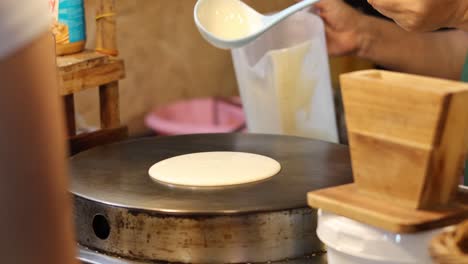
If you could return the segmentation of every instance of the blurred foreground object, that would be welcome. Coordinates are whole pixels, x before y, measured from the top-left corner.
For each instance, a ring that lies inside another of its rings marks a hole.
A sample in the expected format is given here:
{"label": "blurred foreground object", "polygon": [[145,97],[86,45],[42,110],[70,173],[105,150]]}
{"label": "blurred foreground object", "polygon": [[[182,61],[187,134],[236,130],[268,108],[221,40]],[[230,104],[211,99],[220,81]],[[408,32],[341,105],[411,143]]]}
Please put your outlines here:
{"label": "blurred foreground object", "polygon": [[468,263],[468,221],[464,222],[455,228],[449,231],[443,233],[434,238],[431,244],[430,249],[431,254],[435,263],[442,264],[464,264]]}

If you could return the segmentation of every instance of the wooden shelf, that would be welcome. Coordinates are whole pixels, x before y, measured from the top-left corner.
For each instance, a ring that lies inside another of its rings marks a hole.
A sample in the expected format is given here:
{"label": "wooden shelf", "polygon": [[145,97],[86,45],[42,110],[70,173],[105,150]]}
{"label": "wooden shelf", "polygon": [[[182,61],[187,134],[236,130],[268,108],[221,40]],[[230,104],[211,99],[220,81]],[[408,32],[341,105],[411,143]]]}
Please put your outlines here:
{"label": "wooden shelf", "polygon": [[70,154],[74,155],[85,150],[98,146],[112,143],[124,140],[128,137],[128,130],[126,126],[121,126],[121,127],[106,129],[99,130],[94,132],[86,133],[74,136],[69,139]]}
{"label": "wooden shelf", "polygon": [[[120,124],[119,101],[119,81],[125,77],[125,68],[123,60],[115,57],[99,53],[95,51],[86,50],[80,53],[57,57],[56,62],[58,70],[59,82],[59,93],[63,98],[65,107],[66,121],[70,147],[70,154],[74,154],[96,146],[107,144],[123,140],[128,137],[128,129]],[[99,91],[99,111],[101,123],[100,129],[94,132],[76,135],[76,127],[74,94],[93,87]],[[96,49],[109,52],[107,54],[118,54],[116,43],[115,0],[98,0],[98,5],[97,14],[103,15],[100,19],[96,19]]]}
{"label": "wooden shelf", "polygon": [[123,60],[105,55],[92,51],[85,51],[81,53],[57,57],[57,64],[59,75],[60,89],[59,94],[63,96],[68,95],[90,88],[92,88],[120,80],[125,77],[125,69]]}

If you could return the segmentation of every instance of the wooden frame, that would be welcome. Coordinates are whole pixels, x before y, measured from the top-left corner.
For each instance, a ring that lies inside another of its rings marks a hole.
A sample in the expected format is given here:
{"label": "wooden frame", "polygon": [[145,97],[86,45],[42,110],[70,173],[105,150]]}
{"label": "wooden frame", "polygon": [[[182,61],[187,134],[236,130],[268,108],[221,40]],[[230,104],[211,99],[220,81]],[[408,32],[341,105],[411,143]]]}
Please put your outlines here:
{"label": "wooden frame", "polygon": [[350,145],[354,184],[308,193],[309,206],[320,208],[372,225],[396,232],[415,232],[453,224],[468,217],[468,194],[459,192],[458,188],[468,143],[468,105],[468,84],[452,81],[384,71],[370,70],[341,75],[342,91]]}

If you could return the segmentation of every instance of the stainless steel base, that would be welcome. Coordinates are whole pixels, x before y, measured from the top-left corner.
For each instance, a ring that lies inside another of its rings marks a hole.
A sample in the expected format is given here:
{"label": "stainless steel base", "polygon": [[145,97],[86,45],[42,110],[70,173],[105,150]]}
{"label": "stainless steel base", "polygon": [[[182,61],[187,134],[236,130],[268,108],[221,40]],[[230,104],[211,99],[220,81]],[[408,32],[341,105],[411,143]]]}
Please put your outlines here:
{"label": "stainless steel base", "polygon": [[171,216],[141,211],[135,212],[127,209],[103,205],[89,200],[76,197],[75,202],[75,208],[80,214],[76,219],[78,230],[77,234],[79,243],[99,250],[106,253],[133,259],[148,260],[163,260],[169,262],[198,263],[220,263],[221,259],[225,263],[265,262],[283,260],[287,258],[295,258],[309,254],[323,251],[323,245],[317,237],[315,231],[317,218],[316,211],[308,208],[265,213],[252,213],[245,215],[234,215],[202,217],[198,216]]}
{"label": "stainless steel base", "polygon": [[[82,264],[167,264],[167,262],[144,262],[132,260],[126,260],[121,258],[109,256],[83,247],[79,246],[78,251],[78,258]],[[326,253],[320,253],[318,254],[312,255],[290,260],[275,262],[271,262],[268,264],[327,264]]]}

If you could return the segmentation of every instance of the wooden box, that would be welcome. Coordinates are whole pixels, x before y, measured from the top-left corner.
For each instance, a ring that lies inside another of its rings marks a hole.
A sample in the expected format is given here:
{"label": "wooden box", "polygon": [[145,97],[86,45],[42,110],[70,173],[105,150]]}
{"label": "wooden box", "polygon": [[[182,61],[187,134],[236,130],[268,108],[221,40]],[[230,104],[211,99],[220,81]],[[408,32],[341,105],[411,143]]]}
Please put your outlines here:
{"label": "wooden box", "polygon": [[378,199],[388,200],[401,206],[413,209],[426,209],[448,204],[456,195],[468,142],[468,85],[458,82],[384,71],[368,70],[341,75],[341,82],[355,184],[358,190]]}

